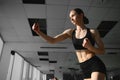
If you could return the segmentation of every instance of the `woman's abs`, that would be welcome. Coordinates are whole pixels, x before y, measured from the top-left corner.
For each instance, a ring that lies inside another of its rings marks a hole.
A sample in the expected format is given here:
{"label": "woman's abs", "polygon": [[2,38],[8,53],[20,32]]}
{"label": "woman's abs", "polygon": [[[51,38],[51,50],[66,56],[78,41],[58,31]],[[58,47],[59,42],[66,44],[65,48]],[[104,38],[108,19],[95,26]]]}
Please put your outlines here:
{"label": "woman's abs", "polygon": [[94,53],[87,50],[76,50],[76,53],[79,63],[85,62],[87,60],[91,58],[95,55]]}

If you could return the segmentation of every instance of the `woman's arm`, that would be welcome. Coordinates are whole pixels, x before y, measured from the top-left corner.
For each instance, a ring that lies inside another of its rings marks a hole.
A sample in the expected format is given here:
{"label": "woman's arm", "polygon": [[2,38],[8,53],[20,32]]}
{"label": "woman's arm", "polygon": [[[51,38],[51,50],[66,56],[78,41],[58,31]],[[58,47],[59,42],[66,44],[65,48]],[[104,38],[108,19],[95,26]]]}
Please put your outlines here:
{"label": "woman's arm", "polygon": [[66,30],[62,33],[54,37],[51,37],[47,35],[40,31],[39,26],[39,24],[38,23],[34,23],[32,27],[33,31],[34,31],[40,36],[44,39],[49,43],[53,44],[64,40],[70,37],[69,33],[70,31],[70,29]]}
{"label": "woman's arm", "polygon": [[93,47],[88,48],[95,53],[100,54],[104,54],[105,52],[103,41],[102,41],[99,33],[98,30],[94,29],[90,31],[93,33],[94,39],[97,45],[97,47],[91,46]]}
{"label": "woman's arm", "polygon": [[85,38],[83,42],[83,47],[87,48],[88,50],[94,53],[99,54],[104,54],[105,52],[104,45],[101,39],[98,31],[94,29],[91,29],[90,31],[97,45],[97,47],[93,46],[89,40],[88,38]]}

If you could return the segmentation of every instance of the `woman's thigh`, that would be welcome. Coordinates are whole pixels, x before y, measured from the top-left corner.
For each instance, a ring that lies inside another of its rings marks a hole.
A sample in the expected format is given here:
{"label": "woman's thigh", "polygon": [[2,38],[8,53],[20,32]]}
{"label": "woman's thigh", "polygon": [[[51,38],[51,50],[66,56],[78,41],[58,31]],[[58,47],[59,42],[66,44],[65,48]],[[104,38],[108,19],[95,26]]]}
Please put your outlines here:
{"label": "woman's thigh", "polygon": [[104,73],[96,72],[92,72],[91,77],[92,78],[84,79],[85,80],[105,80],[105,74]]}
{"label": "woman's thigh", "polygon": [[91,78],[87,78],[89,79],[83,79],[86,80],[91,80]]}
{"label": "woman's thigh", "polygon": [[100,72],[92,72],[91,76],[91,80],[105,80],[105,74]]}

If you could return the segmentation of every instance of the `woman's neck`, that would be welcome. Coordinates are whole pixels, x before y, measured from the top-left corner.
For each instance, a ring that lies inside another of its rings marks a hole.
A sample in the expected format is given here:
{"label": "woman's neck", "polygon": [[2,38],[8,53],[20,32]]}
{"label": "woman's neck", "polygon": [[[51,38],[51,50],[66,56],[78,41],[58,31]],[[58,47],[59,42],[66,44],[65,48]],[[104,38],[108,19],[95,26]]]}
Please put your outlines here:
{"label": "woman's neck", "polygon": [[76,28],[78,30],[82,30],[86,29],[85,25],[77,25]]}

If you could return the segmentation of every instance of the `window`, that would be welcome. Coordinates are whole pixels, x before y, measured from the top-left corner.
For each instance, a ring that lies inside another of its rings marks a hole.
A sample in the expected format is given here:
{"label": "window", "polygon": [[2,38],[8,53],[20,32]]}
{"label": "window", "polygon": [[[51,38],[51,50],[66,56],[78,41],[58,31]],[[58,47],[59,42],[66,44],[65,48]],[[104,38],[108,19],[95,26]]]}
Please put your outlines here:
{"label": "window", "polygon": [[29,67],[29,79],[27,80],[32,80],[32,77],[33,73],[32,75],[33,70],[33,66],[31,64]]}
{"label": "window", "polygon": [[23,65],[23,61],[24,61],[22,57],[17,54],[15,54],[15,57],[13,67],[12,73],[11,80],[21,80],[22,71]]}
{"label": "window", "polygon": [[45,80],[46,80],[46,74],[42,74],[42,79]]}
{"label": "window", "polygon": [[27,79],[29,75],[29,63],[24,60],[23,71],[22,76],[22,80],[27,80]]}
{"label": "window", "polygon": [[7,78],[6,80],[46,80],[46,76],[42,75],[42,73],[38,70],[40,69],[38,69],[34,66],[28,62],[21,56],[15,51],[12,50],[11,53],[11,55],[9,67],[8,71]]}
{"label": "window", "polygon": [[13,51],[11,51],[11,54],[9,66],[7,77],[7,79],[5,80],[11,80],[12,73],[13,67],[15,56],[13,55],[15,55]]}

